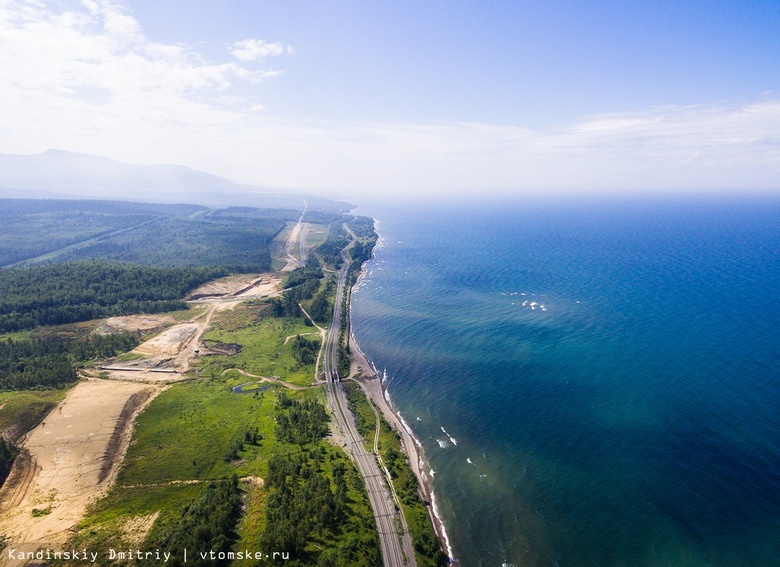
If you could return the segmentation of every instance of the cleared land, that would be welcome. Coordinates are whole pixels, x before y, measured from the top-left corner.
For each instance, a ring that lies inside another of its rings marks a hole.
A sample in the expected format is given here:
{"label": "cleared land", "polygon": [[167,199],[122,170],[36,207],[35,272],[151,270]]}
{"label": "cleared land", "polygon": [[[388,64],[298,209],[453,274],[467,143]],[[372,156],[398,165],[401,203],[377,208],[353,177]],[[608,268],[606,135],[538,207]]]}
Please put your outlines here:
{"label": "cleared land", "polygon": [[[133,330],[157,333],[119,361],[111,361],[87,373],[96,374],[97,370],[110,380],[86,379],[76,385],[38,427],[31,431],[22,445],[23,451],[0,494],[0,531],[19,549],[63,545],[72,537],[72,530],[83,517],[89,505],[105,495],[115,476],[127,447],[134,418],[161,389],[148,384],[181,381],[201,347],[200,338],[209,326],[215,312],[233,309],[245,299],[273,294],[278,290],[282,278],[269,274],[255,274],[225,278],[203,286],[192,295],[200,294],[200,299],[192,302],[188,320],[181,321],[183,314],[141,315],[105,319],[97,325],[96,331],[102,333]],[[127,542],[144,540],[160,510],[152,510],[136,516],[124,518],[121,529]]]}
{"label": "cleared land", "polygon": [[16,463],[11,475],[0,493],[1,510],[0,529],[18,549],[36,548],[42,545],[63,545],[71,536],[70,530],[80,520],[90,503],[102,496],[113,481],[122,456],[127,447],[134,417],[159,390],[150,386],[132,383],[117,383],[99,380],[85,380],[70,390],[65,398],[27,438],[22,447],[26,455]]}
{"label": "cleared land", "polygon": [[198,300],[234,298],[248,299],[248,298],[268,296],[278,291],[281,285],[282,277],[275,273],[266,273],[264,274],[242,274],[219,279],[199,287],[188,296],[187,300]]}

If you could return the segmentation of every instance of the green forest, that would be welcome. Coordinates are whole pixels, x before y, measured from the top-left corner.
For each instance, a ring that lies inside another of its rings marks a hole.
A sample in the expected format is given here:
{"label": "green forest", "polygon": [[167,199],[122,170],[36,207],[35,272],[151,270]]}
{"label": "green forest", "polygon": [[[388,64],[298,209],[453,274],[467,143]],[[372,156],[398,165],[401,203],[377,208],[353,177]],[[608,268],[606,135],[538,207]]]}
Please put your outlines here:
{"label": "green forest", "polygon": [[207,212],[208,208],[195,205],[165,205],[116,201],[36,199],[0,199],[0,267],[37,257],[68,246],[72,246],[91,239],[98,238],[163,217],[186,217]]}
{"label": "green forest", "polygon": [[[170,564],[176,567],[184,565],[206,566],[221,565],[229,565],[230,561],[225,560],[221,561],[210,558],[211,551],[218,556],[230,552],[237,539],[235,527],[241,515],[241,493],[237,477],[227,480],[210,482],[202,495],[194,502],[184,508],[181,520],[171,529],[160,534],[158,540],[150,543],[150,548],[156,548],[173,550]],[[186,549],[188,553],[187,563],[179,552]],[[153,561],[142,561],[141,564],[158,564]]]}
{"label": "green forest", "polygon": [[118,333],[108,335],[92,335],[77,339],[65,339],[54,336],[24,339],[7,338],[0,341],[0,390],[17,390],[35,388],[57,388],[77,380],[76,365],[99,358],[107,358],[132,349],[140,343],[138,334]]}
{"label": "green forest", "polygon": [[[276,436],[279,441],[299,448],[278,453],[269,460],[265,481],[269,491],[266,503],[266,526],[260,540],[264,549],[289,551],[291,557],[283,564],[298,566],[312,565],[339,567],[365,567],[381,565],[376,528],[355,524],[359,519],[351,508],[357,504],[353,499],[363,492],[362,482],[356,470],[343,453],[324,450],[323,438],[327,432],[328,415],[320,402],[309,399],[299,401],[291,399],[282,392],[278,398],[276,408]],[[323,546],[311,544],[318,541],[332,543]]]}
{"label": "green forest", "polygon": [[[54,261],[71,261],[96,258],[166,267],[191,267],[207,265],[218,265],[236,272],[258,272],[270,269],[269,245],[290,221],[297,221],[301,210],[272,208],[236,207],[213,209],[196,205],[166,205],[112,201],[11,199],[0,199],[0,268]],[[341,213],[310,211],[311,222],[333,222],[341,218]]]}
{"label": "green forest", "polygon": [[69,261],[98,258],[155,266],[178,267],[189,267],[207,265],[221,265],[235,272],[260,272],[269,270],[271,261],[269,250],[270,241],[286,226],[283,219],[265,218],[216,217],[208,215],[195,219],[171,217],[161,218],[107,238],[87,247],[80,247],[63,253],[56,258],[61,261]]}
{"label": "green forest", "polygon": [[0,269],[0,333],[31,329],[37,326],[71,323],[98,318],[139,313],[154,313],[187,308],[182,298],[190,291],[203,283],[230,273],[226,268],[216,267],[182,268],[161,268],[97,260],[69,263],[61,263],[10,269]]}
{"label": "green forest", "polygon": [[18,453],[18,448],[12,443],[6,440],[0,435],[0,486],[2,486],[10,471],[14,459]]}

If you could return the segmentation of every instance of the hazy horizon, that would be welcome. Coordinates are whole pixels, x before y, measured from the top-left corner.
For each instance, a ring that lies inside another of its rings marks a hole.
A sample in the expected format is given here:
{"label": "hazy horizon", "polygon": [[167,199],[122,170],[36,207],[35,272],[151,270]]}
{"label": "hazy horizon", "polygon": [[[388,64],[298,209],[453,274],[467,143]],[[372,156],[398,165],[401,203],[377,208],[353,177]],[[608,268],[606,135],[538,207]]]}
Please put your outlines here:
{"label": "hazy horizon", "polygon": [[23,2],[1,1],[0,100],[7,111],[0,120],[0,153],[30,155],[53,149],[96,155],[131,164],[177,164],[220,176],[240,184],[376,199],[525,195],[773,193],[780,187],[780,100],[775,42],[780,30],[780,4],[763,2],[630,5],[616,2],[509,3],[493,2],[367,4],[345,1],[326,4],[237,1],[219,5],[166,2],[100,0]]}

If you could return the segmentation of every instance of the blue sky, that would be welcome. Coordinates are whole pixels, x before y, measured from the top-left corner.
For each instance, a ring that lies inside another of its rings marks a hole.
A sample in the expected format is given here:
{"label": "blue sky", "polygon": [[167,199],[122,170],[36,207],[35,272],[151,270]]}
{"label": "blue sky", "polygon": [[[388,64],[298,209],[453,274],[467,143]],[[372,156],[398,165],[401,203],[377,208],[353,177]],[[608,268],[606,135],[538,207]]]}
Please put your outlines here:
{"label": "blue sky", "polygon": [[280,1],[163,2],[90,0],[61,2],[0,0],[0,103],[7,111],[0,118],[0,153],[37,153],[52,147],[97,154],[133,163],[177,163],[217,173],[241,182],[357,194],[388,195],[583,192],[775,191],[780,184],[780,1],[619,2],[463,1],[324,2]]}

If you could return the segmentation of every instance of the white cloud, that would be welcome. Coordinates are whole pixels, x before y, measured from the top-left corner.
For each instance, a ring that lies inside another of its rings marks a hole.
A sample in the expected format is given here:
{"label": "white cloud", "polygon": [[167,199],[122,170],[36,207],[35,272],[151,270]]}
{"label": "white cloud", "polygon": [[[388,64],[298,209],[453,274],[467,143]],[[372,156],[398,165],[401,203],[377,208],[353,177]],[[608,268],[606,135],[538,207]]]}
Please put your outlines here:
{"label": "white cloud", "polygon": [[0,107],[13,110],[0,119],[0,128],[6,131],[21,127],[26,120],[64,126],[72,120],[89,123],[94,120],[109,121],[119,119],[146,121],[155,116],[189,125],[233,122],[240,116],[233,111],[208,103],[210,98],[238,83],[256,83],[278,76],[279,70],[250,70],[232,62],[210,62],[187,46],[156,43],[146,38],[137,20],[128,15],[119,4],[106,0],[83,1],[84,10],[74,9],[58,12],[52,3],[36,2],[6,2],[0,16],[0,35],[3,47],[0,51]]}
{"label": "white cloud", "polygon": [[[535,130],[515,125],[470,123],[351,123],[281,118],[236,86],[245,86],[278,76],[278,71],[245,67],[234,60],[211,62],[190,46],[152,42],[118,3],[102,0],[86,0],[81,10],[55,11],[48,2],[0,1],[0,151],[4,153],[37,153],[53,147],[96,154],[136,163],[177,163],[217,173],[240,181],[282,187],[301,187],[400,195],[550,191],[721,189],[780,189],[780,101],[770,93],[752,102],[657,107],[641,111],[592,116],[548,130]],[[229,44],[251,61],[289,52],[288,48],[254,39]]]}
{"label": "white cloud", "polygon": [[268,57],[292,53],[292,48],[288,46],[286,50],[280,42],[271,43],[256,39],[245,39],[247,40],[237,41],[232,44],[231,54],[240,60],[245,62],[256,61],[261,61]]}

